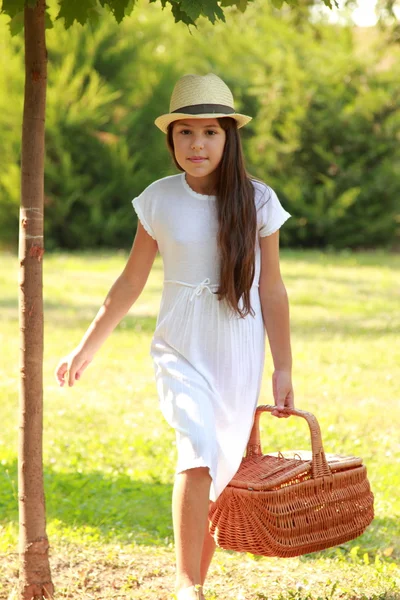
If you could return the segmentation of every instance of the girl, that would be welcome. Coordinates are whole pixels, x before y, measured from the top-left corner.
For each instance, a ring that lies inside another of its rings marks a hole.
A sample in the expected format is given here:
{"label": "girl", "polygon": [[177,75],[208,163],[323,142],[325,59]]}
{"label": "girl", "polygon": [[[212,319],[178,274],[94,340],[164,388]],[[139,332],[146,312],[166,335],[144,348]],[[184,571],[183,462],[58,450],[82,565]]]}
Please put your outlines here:
{"label": "girl", "polygon": [[155,123],[167,136],[168,145],[180,174],[164,178],[153,183],[132,203],[139,219],[133,247],[124,270],[112,287],[102,307],[77,348],[60,361],[55,374],[60,385],[74,386],[103,343],[141,294],[158,249],[164,262],[164,284],[160,310],[151,348],[161,409],[168,423],[176,430],[178,461],[172,501],[177,570],[176,591],[178,600],[204,599],[202,588],[216,545],[208,532],[208,501],[215,501],[238,469],[250,432],[261,384],[266,329],[274,362],[273,393],[276,407],[275,416],[285,416],[284,407],[293,407],[288,299],[280,273],[278,230],[290,215],[282,207],[275,193],[263,183],[250,179],[245,170],[238,129],[252,119],[235,112],[232,94],[224,82],[214,74],[204,76],[186,75],[177,82],[171,98],[170,112],[157,118]]}

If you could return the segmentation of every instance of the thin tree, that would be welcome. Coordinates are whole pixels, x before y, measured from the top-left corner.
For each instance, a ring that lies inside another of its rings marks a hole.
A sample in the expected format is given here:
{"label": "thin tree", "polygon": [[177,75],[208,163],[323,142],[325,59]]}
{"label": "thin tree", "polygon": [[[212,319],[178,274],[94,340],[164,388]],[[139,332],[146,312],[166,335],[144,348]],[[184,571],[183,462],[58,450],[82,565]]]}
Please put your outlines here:
{"label": "thin tree", "polygon": [[[0,0],[1,12],[10,17],[10,31],[14,36],[24,29],[25,43],[25,87],[22,132],[21,161],[21,193],[19,247],[20,364],[19,463],[18,471],[20,530],[20,600],[51,598],[54,592],[48,557],[49,544],[46,532],[46,521],[42,455],[43,409],[43,298],[42,269],[44,250],[43,228],[44,212],[43,198],[44,194],[45,121],[47,71],[46,28],[53,26],[45,0]],[[102,17],[101,7],[107,7],[119,23],[132,11],[136,0],[82,0],[75,2],[68,0],[57,0],[58,13],[56,19],[63,19],[66,29],[76,21],[83,25],[90,21],[95,21]],[[223,7],[235,6],[244,13],[249,0],[161,0],[162,9],[169,5],[176,21],[195,26],[200,16],[206,17],[213,23],[217,20],[225,21]],[[287,4],[295,7],[311,0],[286,0]],[[270,0],[279,9],[285,0]],[[337,0],[322,0],[329,8]]]}

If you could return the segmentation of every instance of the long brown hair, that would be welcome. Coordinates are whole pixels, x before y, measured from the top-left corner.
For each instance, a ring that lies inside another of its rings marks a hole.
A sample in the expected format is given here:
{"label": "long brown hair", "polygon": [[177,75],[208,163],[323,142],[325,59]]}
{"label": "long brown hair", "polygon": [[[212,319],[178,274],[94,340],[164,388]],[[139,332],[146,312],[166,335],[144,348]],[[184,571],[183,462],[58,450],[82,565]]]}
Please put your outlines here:
{"label": "long brown hair", "polygon": [[[217,293],[219,300],[226,299],[233,311],[243,318],[249,314],[254,315],[250,300],[250,290],[255,276],[255,250],[257,223],[257,214],[254,199],[254,188],[246,171],[240,136],[234,119],[228,117],[218,118],[220,125],[226,133],[226,139],[223,155],[218,168],[218,177],[216,186],[218,225],[217,241],[221,259],[220,274],[220,285]],[[168,126],[167,137],[167,144],[178,170],[184,171],[176,161],[172,137],[173,123]]]}

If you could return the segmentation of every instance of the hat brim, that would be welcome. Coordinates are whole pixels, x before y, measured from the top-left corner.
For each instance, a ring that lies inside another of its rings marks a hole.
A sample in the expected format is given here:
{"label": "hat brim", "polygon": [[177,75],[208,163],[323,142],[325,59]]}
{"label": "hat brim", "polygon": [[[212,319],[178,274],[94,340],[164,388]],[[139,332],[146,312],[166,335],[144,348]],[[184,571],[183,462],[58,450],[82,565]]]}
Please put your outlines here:
{"label": "hat brim", "polygon": [[184,119],[184,118],[191,119],[196,119],[219,118],[227,117],[232,118],[236,120],[238,128],[242,127],[252,120],[252,117],[236,113],[232,114],[215,113],[211,113],[195,115],[186,113],[170,113],[159,116],[154,122],[155,124],[162,132],[167,133],[168,126],[173,122]]}

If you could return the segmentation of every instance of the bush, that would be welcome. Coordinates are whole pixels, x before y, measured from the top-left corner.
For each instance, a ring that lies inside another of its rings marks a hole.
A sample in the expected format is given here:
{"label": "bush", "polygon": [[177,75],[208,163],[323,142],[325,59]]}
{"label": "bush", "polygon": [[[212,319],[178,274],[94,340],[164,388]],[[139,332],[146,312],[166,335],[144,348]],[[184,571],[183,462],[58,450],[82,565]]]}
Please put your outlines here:
{"label": "bush", "polygon": [[20,149],[22,130],[22,120],[24,71],[22,57],[22,38],[10,38],[8,31],[0,21],[0,51],[2,58],[0,73],[0,163],[0,239],[2,244],[9,246],[16,245],[18,236],[20,189]]}
{"label": "bush", "polygon": [[[139,5],[130,18],[118,26],[106,14],[93,29],[76,26],[66,32],[59,26],[48,32],[49,72],[46,126],[45,209],[46,248],[129,247],[137,221],[130,201],[152,181],[176,171],[165,147],[165,137],[153,124],[155,117],[168,110],[170,93],[177,78],[186,72],[217,72],[233,90],[237,109],[255,118],[241,133],[250,172],[271,184],[293,217],[282,230],[283,243],[291,246],[344,248],[390,246],[395,243],[400,210],[399,143],[400,136],[398,82],[400,74],[399,48],[387,45],[381,33],[362,55],[350,28],[312,23],[291,13],[278,13],[263,3],[252,3],[243,15],[231,14],[228,25],[203,23],[191,36],[184,24],[174,24],[172,18],[154,5]],[[0,157],[3,167],[0,173],[0,234],[5,243],[16,243],[19,199],[19,159],[23,87],[22,38],[10,39],[4,25],[0,26],[0,38],[6,57],[0,79]]]}

